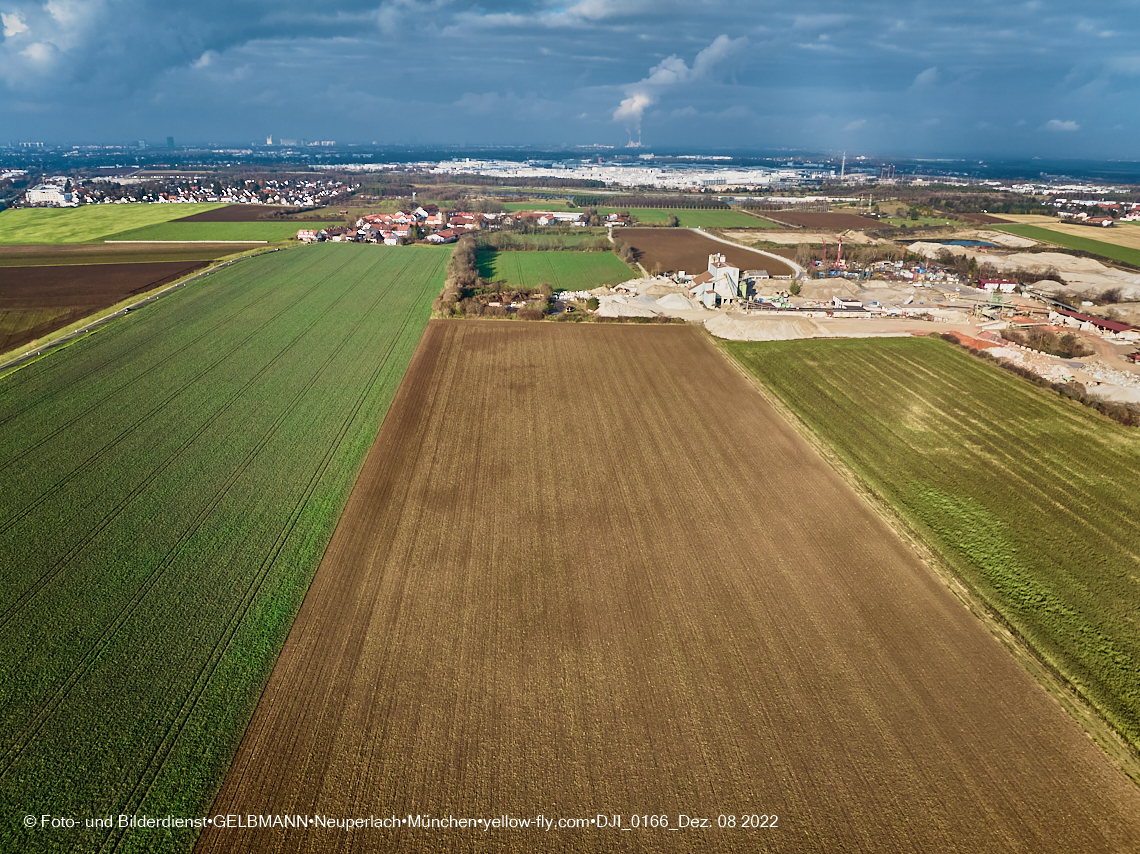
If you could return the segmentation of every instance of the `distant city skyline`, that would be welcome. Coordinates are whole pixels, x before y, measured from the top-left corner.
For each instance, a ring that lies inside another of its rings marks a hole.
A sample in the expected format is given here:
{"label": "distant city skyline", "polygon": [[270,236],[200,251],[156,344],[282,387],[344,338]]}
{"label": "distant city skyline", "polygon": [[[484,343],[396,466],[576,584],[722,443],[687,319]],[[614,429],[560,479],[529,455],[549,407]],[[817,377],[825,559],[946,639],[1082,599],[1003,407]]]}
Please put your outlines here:
{"label": "distant city skyline", "polygon": [[1086,9],[1051,0],[992,5],[970,0],[956,4],[810,1],[803,4],[584,0],[515,0],[475,6],[450,0],[382,0],[348,10],[327,10],[293,0],[248,4],[200,2],[187,7],[142,0],[0,0],[0,105],[8,140],[107,143],[146,140],[151,147],[165,147],[166,139],[252,143],[265,137],[405,145],[623,145],[640,139],[647,149],[684,147],[770,150],[783,147],[889,157],[984,156],[1106,159],[1136,157],[1135,91],[1140,75],[1138,0],[1117,0]]}

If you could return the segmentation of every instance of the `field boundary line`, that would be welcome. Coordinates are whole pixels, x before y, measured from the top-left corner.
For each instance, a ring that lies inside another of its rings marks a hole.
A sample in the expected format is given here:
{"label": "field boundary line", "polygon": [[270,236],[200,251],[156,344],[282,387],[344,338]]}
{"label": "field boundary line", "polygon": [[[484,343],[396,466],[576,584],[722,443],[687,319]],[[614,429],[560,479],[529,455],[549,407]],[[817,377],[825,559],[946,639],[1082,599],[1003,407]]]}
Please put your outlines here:
{"label": "field boundary line", "polygon": [[[306,509],[374,388],[390,364],[389,359],[414,320],[405,313],[398,335],[392,338],[383,358],[379,360],[367,383],[338,429],[335,438],[315,468],[269,552],[262,562],[211,652],[207,663],[194,680],[193,688],[165,729],[164,735],[126,802],[126,808],[135,813],[141,808],[158,780],[183,731],[239,630]],[[350,332],[328,356],[306,385],[293,399],[298,400],[312,388],[352,337]],[[274,664],[261,687],[257,701],[251,705],[250,721],[261,701],[296,618],[295,612],[274,658]],[[361,313],[353,330],[360,329],[374,310],[392,293],[390,287],[378,295],[369,310]],[[308,579],[301,604],[307,596],[328,547],[328,542]],[[123,832],[107,835],[100,850],[106,850],[108,843],[116,850],[122,841]],[[250,459],[262,453],[272,436],[268,434],[250,454]],[[272,429],[274,433],[289,416],[291,407],[285,407]],[[343,514],[343,505],[337,521],[329,533],[330,542]],[[402,275],[412,263],[410,258],[396,275]],[[345,506],[355,488],[355,479],[345,498]],[[390,401],[384,421],[392,407]],[[351,290],[362,284],[360,279]]]}
{"label": "field boundary line", "polygon": [[973,590],[934,549],[927,544],[917,529],[868,484],[798,415],[783,402],[727,350],[723,342],[706,331],[704,336],[787,422],[824,460],[857,495],[914,551],[915,555],[983,625],[986,629],[1084,732],[1114,766],[1140,787],[1140,756],[1088,701],[1073,688],[1066,678],[1040,657],[1030,644],[978,593]]}
{"label": "field boundary line", "polygon": [[85,336],[96,328],[137,307],[155,300],[171,291],[181,288],[206,275],[257,255],[249,255],[218,262],[203,269],[197,270],[180,279],[115,304],[102,311],[89,316],[84,320],[90,320],[83,326],[68,332],[66,328],[58,332],[59,337],[52,338],[50,334],[31,350],[16,356],[5,362],[0,364],[0,377],[33,362],[55,350],[63,347]]}
{"label": "field boundary line", "polygon": [[103,243],[108,244],[217,244],[267,244],[271,242],[267,240],[104,240]]}

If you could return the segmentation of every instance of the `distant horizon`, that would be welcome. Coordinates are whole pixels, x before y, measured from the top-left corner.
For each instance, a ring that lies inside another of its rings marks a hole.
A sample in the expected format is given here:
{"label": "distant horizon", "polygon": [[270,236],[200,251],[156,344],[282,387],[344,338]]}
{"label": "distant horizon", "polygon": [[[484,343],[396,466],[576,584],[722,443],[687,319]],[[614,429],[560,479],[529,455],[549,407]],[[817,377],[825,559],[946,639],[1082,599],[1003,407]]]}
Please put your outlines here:
{"label": "distant horizon", "polygon": [[[337,142],[331,146],[284,146],[225,140],[179,142],[176,138],[173,150],[166,147],[165,140],[139,148],[139,140],[115,142],[42,142],[43,148],[0,147],[0,162],[8,166],[33,165],[42,158],[44,170],[169,167],[184,168],[190,164],[176,162],[192,154],[211,153],[219,163],[194,163],[200,167],[219,167],[224,159],[233,167],[266,163],[297,166],[438,161],[463,158],[512,160],[619,159],[635,162],[650,154],[657,158],[730,158],[721,162],[742,165],[775,165],[782,161],[815,162],[839,169],[845,154],[848,171],[894,165],[901,175],[919,175],[952,179],[1052,182],[1068,180],[1140,185],[1140,159],[1108,158],[1071,158],[903,155],[802,149],[719,147],[692,145],[603,148],[593,145],[551,145],[509,144],[471,145]],[[108,165],[104,161],[135,160]],[[80,156],[67,154],[77,149]]]}
{"label": "distant horizon", "polygon": [[955,4],[895,4],[815,0],[799,5],[693,0],[512,0],[482,5],[443,0],[378,0],[376,5],[329,11],[295,0],[263,4],[164,4],[149,0],[101,0],[89,3],[0,0],[0,106],[9,139],[59,141],[80,135],[91,140],[238,140],[245,146],[266,136],[372,142],[387,145],[525,145],[534,148],[595,143],[622,147],[632,140],[665,150],[712,146],[730,150],[887,152],[886,157],[1087,159],[1105,162],[1133,156],[1140,121],[1133,104],[1140,63],[1138,20],[1129,1],[1081,9],[1057,0],[1037,0],[998,6],[971,0]]}

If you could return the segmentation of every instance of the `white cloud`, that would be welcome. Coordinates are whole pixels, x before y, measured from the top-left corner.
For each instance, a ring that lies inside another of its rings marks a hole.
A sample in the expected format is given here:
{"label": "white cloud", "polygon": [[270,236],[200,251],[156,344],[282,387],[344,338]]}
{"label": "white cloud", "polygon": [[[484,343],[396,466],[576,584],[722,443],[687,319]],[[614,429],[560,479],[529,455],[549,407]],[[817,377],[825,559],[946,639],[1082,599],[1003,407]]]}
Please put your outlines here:
{"label": "white cloud", "polygon": [[28,27],[19,13],[0,13],[0,19],[3,25],[3,35],[8,38],[28,31]]}
{"label": "white cloud", "polygon": [[1056,132],[1074,132],[1080,129],[1079,123],[1071,120],[1065,121],[1054,119],[1046,123],[1045,130]]}
{"label": "white cloud", "polygon": [[196,69],[203,69],[209,67],[218,55],[214,50],[207,50],[196,60],[192,63],[192,67]]}
{"label": "white cloud", "polygon": [[626,87],[626,97],[614,111],[612,120],[622,122],[632,130],[639,130],[644,111],[658,101],[662,93],[674,87],[693,82],[711,79],[717,67],[744,49],[748,43],[747,37],[731,39],[723,33],[697,54],[691,67],[681,58],[676,55],[671,55],[650,69],[648,76],[637,83]]}
{"label": "white cloud", "polygon": [[643,92],[637,92],[622,100],[613,113],[613,120],[623,122],[635,128],[639,128],[644,111],[656,102],[655,98]]}
{"label": "white cloud", "polygon": [[863,127],[866,123],[867,119],[859,119],[851,122],[845,126],[844,131],[852,131],[857,130]]}
{"label": "white cloud", "polygon": [[932,85],[938,80],[939,72],[937,67],[932,67],[923,71],[916,76],[911,86],[911,89],[918,89],[927,87]]}
{"label": "white cloud", "polygon": [[82,12],[80,5],[72,0],[52,0],[45,4],[44,8],[55,20],[64,25],[69,25],[76,22],[79,18]]}
{"label": "white cloud", "polygon": [[37,42],[30,45],[19,53],[24,56],[33,61],[38,62],[48,62],[57,51],[51,44]]}

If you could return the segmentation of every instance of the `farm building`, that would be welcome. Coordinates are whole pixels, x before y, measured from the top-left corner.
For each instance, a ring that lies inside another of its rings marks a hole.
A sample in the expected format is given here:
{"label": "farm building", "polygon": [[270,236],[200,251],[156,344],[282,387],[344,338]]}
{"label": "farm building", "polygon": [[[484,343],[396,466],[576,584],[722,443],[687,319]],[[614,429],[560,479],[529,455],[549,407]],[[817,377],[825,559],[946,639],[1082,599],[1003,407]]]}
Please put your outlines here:
{"label": "farm building", "polygon": [[1050,312],[1049,316],[1050,322],[1084,331],[1091,331],[1099,333],[1106,337],[1124,340],[1140,341],[1140,332],[1128,324],[1101,318],[1063,309],[1058,309]]}

